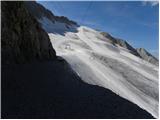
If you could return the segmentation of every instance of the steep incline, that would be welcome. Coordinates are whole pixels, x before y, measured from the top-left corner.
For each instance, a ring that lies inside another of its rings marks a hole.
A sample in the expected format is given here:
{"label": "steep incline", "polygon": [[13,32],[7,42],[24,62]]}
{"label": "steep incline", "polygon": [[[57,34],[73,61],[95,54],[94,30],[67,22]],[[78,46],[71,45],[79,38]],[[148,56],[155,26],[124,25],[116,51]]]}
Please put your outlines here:
{"label": "steep incline", "polygon": [[49,34],[52,44],[56,51],[58,55],[66,59],[81,78],[86,82],[90,84],[101,86],[111,90],[117,94],[131,101],[151,113],[154,117],[158,117],[158,67],[130,53],[129,50],[124,48],[120,46],[115,46],[110,43],[105,41],[106,38],[104,37],[98,32],[92,29],[85,27],[79,27],[77,33],[67,32],[65,36],[54,34]]}

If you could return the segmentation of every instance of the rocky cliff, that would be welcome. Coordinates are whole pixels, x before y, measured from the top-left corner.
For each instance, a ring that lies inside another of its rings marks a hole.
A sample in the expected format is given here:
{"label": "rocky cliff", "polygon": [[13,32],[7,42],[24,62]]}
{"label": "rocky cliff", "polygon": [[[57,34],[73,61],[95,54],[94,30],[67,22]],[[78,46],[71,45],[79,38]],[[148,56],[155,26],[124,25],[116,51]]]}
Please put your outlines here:
{"label": "rocky cliff", "polygon": [[34,17],[28,12],[24,6],[24,2],[7,2],[3,1],[1,2],[2,8],[1,15],[2,32],[1,30],[2,36],[1,41],[2,59],[2,63],[6,64],[13,63],[22,63],[31,61],[36,60],[44,60],[54,58],[56,57],[56,54],[51,44],[47,33],[42,29],[40,25]]}

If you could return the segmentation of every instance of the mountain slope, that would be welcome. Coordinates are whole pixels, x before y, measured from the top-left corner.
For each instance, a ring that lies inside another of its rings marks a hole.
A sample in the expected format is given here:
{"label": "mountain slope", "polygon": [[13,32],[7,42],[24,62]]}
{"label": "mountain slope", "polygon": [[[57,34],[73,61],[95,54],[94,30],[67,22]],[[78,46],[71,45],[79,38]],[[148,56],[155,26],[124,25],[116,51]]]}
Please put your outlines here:
{"label": "mountain slope", "polygon": [[93,85],[97,85],[111,90],[115,93],[124,98],[136,104],[150,113],[157,118],[158,116],[158,66],[152,64],[142,59],[138,52],[134,48],[124,41],[118,39],[112,40],[111,38],[107,38],[100,32],[87,27],[81,26],[72,26],[67,31],[66,28],[65,23],[57,21],[58,23],[54,23],[44,16],[45,20],[39,19],[39,21],[44,29],[48,32],[53,46],[59,56],[63,57],[71,66],[77,74],[81,77],[83,81]]}
{"label": "mountain slope", "polygon": [[136,49],[140,56],[145,60],[149,62],[158,66],[159,64],[159,62],[157,58],[156,58],[148,52],[143,48],[138,48]]}
{"label": "mountain slope", "polygon": [[[92,29],[85,27],[79,27],[79,32],[75,33],[67,33],[63,36],[55,34],[49,34],[52,44],[56,51],[58,55],[62,57],[69,62],[72,67],[82,79],[84,81],[90,84],[101,86],[111,90],[117,94],[131,101],[151,113],[154,117],[158,117],[158,67],[130,53],[129,50],[125,49],[122,47],[116,47],[111,44],[107,42],[104,42],[105,38],[98,32]],[[99,39],[101,36],[104,40]]]}

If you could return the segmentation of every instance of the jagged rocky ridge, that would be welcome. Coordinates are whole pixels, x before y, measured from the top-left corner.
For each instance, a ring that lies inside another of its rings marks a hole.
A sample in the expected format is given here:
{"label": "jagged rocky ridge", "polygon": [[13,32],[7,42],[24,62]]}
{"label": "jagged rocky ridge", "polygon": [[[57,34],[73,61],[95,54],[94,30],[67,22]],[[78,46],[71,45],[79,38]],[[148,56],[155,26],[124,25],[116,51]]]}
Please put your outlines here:
{"label": "jagged rocky ridge", "polygon": [[41,5],[36,3],[35,1],[29,1],[27,2],[26,0],[25,5],[26,7],[31,14],[38,19],[42,19],[44,17],[48,18],[50,20],[54,23],[57,21],[59,22],[66,23],[66,26],[75,25],[77,26],[77,23],[73,21],[68,19],[67,17],[61,16],[56,16],[50,11]]}
{"label": "jagged rocky ridge", "polygon": [[135,49],[129,44],[124,40],[112,37],[109,33],[103,32],[101,32],[102,35],[107,38],[109,42],[113,44],[114,46],[118,45],[127,49],[133,54],[139,57],[141,57]]}
{"label": "jagged rocky ridge", "polygon": [[16,63],[23,63],[35,60],[43,60],[55,58],[56,54],[50,42],[48,35],[41,27],[41,26],[33,16],[28,12],[24,6],[23,2],[3,2],[5,1],[1,2],[2,8],[2,19],[1,17],[2,23],[2,36],[1,40],[2,44],[1,48],[2,52],[2,62],[3,64]]}
{"label": "jagged rocky ridge", "polygon": [[143,48],[138,48],[136,49],[134,48],[128,43],[124,40],[117,38],[112,37],[109,33],[105,32],[101,32],[102,35],[107,38],[109,42],[113,44],[114,46],[118,45],[125,48],[129,50],[130,52],[131,53],[149,62],[155,65],[158,65],[159,64],[159,60],[152,55]]}

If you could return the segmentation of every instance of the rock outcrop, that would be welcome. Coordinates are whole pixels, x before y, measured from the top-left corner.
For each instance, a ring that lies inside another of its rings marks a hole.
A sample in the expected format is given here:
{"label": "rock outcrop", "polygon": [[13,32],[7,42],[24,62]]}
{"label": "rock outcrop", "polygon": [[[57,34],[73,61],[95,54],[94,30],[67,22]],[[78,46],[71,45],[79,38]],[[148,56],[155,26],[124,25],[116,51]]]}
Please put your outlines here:
{"label": "rock outcrop", "polygon": [[24,5],[24,2],[8,2],[2,1],[1,4],[2,8],[1,15],[2,32],[1,30],[2,36],[1,40],[2,60],[2,64],[17,63],[23,63],[35,60],[42,60],[51,59],[56,57],[56,54],[51,44],[47,33],[42,29],[40,24],[37,21],[26,9]]}
{"label": "rock outcrop", "polygon": [[159,65],[159,60],[152,55],[143,48],[138,48],[136,49],[140,56],[145,60],[155,65]]}
{"label": "rock outcrop", "polygon": [[137,49],[135,49],[129,44],[124,40],[112,37],[111,35],[105,32],[101,32],[102,35],[108,39],[110,43],[114,45],[118,45],[129,50],[130,52],[131,53],[139,57],[141,57],[136,50]]}

